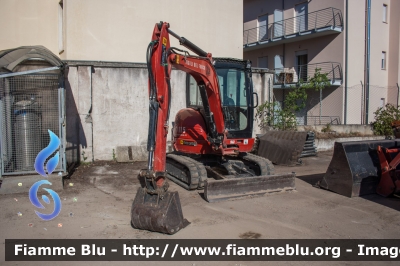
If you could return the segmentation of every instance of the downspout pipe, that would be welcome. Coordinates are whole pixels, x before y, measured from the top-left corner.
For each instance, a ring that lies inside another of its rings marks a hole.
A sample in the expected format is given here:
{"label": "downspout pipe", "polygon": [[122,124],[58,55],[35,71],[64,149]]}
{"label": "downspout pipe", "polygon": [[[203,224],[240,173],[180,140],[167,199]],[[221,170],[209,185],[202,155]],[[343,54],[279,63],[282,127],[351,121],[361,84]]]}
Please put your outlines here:
{"label": "downspout pipe", "polygon": [[271,103],[272,99],[272,88],[271,81],[271,77],[268,77],[268,102]]}
{"label": "downspout pipe", "polygon": [[347,111],[348,97],[348,11],[349,13],[348,5],[348,1],[350,0],[346,0],[346,4],[345,8],[346,16],[345,21],[346,19],[345,26],[345,81],[344,79],[345,85],[345,97],[344,102],[345,100],[344,107],[344,123],[346,126],[347,122],[347,115],[348,109]]}
{"label": "downspout pipe", "polygon": [[92,115],[93,97],[93,80],[94,66],[90,66],[90,107],[88,112],[85,118],[85,123],[90,123],[91,125],[91,150],[92,156],[91,160],[93,164],[94,161],[94,145],[93,147],[94,141],[93,122]]}
{"label": "downspout pipe", "polygon": [[[285,52],[286,48],[284,43],[283,45],[283,63],[282,61],[284,68],[286,65],[285,63],[286,59]],[[284,18],[284,11],[285,5],[284,0],[282,2],[282,21]]]}
{"label": "downspout pipe", "polygon": [[366,0],[366,13],[367,17],[366,34],[366,66],[365,79],[366,103],[365,107],[366,109],[365,120],[365,124],[368,124],[369,118],[369,88],[370,68],[370,30],[371,10],[371,0]]}

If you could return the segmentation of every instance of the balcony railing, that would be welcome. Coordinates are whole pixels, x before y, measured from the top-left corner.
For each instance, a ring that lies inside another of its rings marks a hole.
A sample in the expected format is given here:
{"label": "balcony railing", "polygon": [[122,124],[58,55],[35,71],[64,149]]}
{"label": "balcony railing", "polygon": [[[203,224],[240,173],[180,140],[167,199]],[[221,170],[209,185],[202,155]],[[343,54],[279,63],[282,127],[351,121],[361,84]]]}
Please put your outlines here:
{"label": "balcony railing", "polygon": [[276,68],[274,78],[274,85],[282,86],[295,84],[301,81],[306,83],[314,74],[316,69],[320,69],[320,74],[326,74],[332,85],[341,85],[342,77],[342,71],[340,63],[334,62],[324,62],[320,63],[300,65],[294,67],[288,68]]}
{"label": "balcony railing", "polygon": [[310,31],[316,32],[320,32],[328,30],[331,30],[342,27],[342,15],[340,10],[335,8],[330,7],[303,15],[286,19],[263,26],[246,30],[244,31],[243,40],[244,46],[249,46],[264,43],[271,41],[281,40],[281,39],[294,37],[299,34],[305,33],[310,33]]}

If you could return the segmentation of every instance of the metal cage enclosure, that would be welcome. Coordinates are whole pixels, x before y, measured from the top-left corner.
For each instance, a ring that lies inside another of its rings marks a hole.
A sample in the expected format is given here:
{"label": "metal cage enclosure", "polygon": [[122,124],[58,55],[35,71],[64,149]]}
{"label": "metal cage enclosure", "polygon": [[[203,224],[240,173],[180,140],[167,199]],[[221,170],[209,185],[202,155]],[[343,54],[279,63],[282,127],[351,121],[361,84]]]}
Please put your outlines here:
{"label": "metal cage enclosure", "polygon": [[[50,139],[49,130],[59,137],[61,144],[57,151],[60,155],[58,164],[53,172],[66,172],[65,149],[65,129],[64,76],[61,65],[54,67],[58,62],[52,62],[45,59],[54,55],[47,54],[45,48],[22,47],[0,53],[0,76],[0,123],[1,175],[16,175],[36,173],[34,164],[38,153],[49,145]],[[54,157],[50,154],[49,158]]]}

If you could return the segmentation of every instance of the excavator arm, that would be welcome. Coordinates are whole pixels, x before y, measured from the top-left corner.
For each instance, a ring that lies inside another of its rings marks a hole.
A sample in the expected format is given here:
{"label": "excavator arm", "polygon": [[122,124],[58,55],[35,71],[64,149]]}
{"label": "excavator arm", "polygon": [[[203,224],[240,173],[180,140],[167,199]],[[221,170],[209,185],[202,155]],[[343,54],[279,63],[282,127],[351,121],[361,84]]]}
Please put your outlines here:
{"label": "excavator arm", "polygon": [[[165,181],[166,147],[170,108],[171,93],[170,78],[172,65],[176,68],[192,75],[198,84],[204,107],[206,120],[209,134],[209,141],[215,150],[220,150],[222,154],[226,154],[223,143],[227,132],[224,125],[224,118],[217,75],[213,65],[212,55],[205,52],[183,37],[180,37],[169,29],[169,24],[161,22],[155,25],[151,42],[147,51],[147,65],[149,73],[149,82],[150,120],[148,134],[148,148],[149,153],[148,162],[148,171],[143,173],[144,176],[156,176],[156,184],[155,189],[162,187]],[[181,44],[197,54],[199,56],[191,56],[187,52],[174,48],[170,47],[170,37],[171,35],[177,38]]]}

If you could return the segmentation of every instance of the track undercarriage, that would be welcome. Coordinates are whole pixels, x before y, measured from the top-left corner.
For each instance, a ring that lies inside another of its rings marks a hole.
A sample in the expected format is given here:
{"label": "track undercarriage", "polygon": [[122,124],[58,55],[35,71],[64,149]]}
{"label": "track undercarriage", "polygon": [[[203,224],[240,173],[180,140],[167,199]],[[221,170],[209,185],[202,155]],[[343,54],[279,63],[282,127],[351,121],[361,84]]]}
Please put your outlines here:
{"label": "track undercarriage", "polygon": [[226,199],[286,190],[291,190],[295,189],[294,180],[294,174],[274,175],[274,168],[271,162],[267,159],[248,153],[240,153],[237,157],[229,156],[201,156],[191,157],[177,153],[172,153],[167,155],[167,164],[166,168],[168,180],[169,179],[188,190],[200,189],[204,189],[206,200],[212,202]]}

